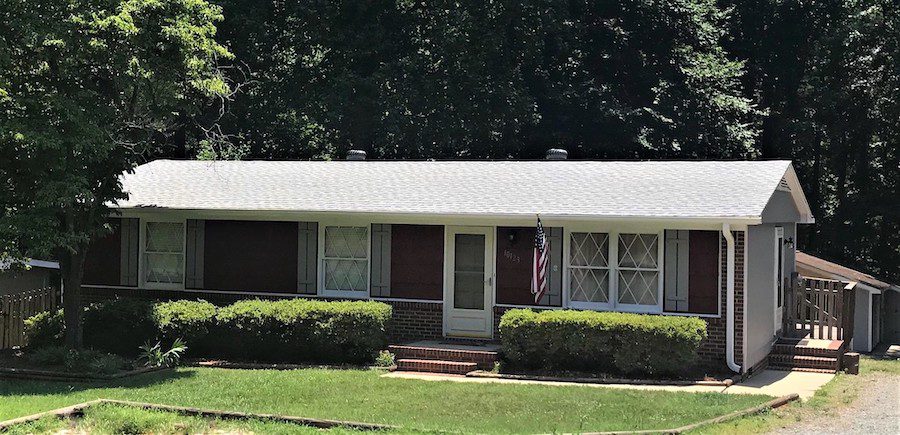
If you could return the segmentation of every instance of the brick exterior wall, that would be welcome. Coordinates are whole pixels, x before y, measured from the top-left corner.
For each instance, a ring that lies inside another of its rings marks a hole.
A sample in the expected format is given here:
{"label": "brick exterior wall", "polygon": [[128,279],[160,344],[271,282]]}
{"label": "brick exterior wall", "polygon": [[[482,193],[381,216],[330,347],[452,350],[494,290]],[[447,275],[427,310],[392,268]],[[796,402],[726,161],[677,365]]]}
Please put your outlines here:
{"label": "brick exterior wall", "polygon": [[[701,345],[699,352],[701,360],[707,364],[725,366],[727,297],[726,281],[727,277],[727,265],[726,256],[727,243],[723,236],[721,243],[721,284],[720,316],[716,318],[702,318],[706,321],[708,337]],[[734,279],[735,297],[735,359],[737,363],[742,365],[743,359],[743,323],[744,301],[744,265],[745,243],[745,232],[734,232],[735,240],[735,275]]]}
{"label": "brick exterior wall", "polygon": [[[443,338],[443,303],[439,301],[434,302],[398,301],[383,301],[393,306],[393,316],[389,329],[389,339],[393,342]],[[84,299],[86,303],[121,297],[132,297],[144,299],[162,300],[183,299],[204,299],[217,304],[227,304],[243,299],[258,297],[264,299],[278,299],[280,296],[259,296],[196,292],[188,293],[178,291],[139,289],[112,289],[84,287]],[[702,318],[707,324],[708,337],[701,345],[699,352],[701,363],[725,367],[726,317],[726,241],[722,237],[721,246],[721,295],[720,302],[721,316],[713,318]],[[735,232],[735,358],[737,363],[743,365],[744,268],[745,244],[745,232]],[[499,341],[499,321],[504,312],[513,308],[494,306],[493,311],[494,339]],[[286,295],[283,297],[295,297],[298,295]],[[752,369],[759,370],[760,366]]]}
{"label": "brick exterior wall", "polygon": [[393,342],[428,339],[439,339],[443,337],[443,302],[434,303],[426,302],[400,301],[382,301],[391,305],[394,310],[389,328],[389,339]]}

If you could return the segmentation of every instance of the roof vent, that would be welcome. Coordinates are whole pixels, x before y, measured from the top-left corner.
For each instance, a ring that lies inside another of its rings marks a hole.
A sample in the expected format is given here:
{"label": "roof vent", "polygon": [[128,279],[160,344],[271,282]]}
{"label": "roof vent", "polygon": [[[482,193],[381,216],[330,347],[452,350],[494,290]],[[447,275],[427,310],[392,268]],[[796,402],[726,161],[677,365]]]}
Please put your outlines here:
{"label": "roof vent", "polygon": [[346,160],[351,161],[362,161],[366,160],[367,156],[366,151],[362,150],[349,150],[347,154]]}
{"label": "roof vent", "polygon": [[564,149],[548,149],[546,153],[546,160],[566,160],[568,156],[568,152]]}

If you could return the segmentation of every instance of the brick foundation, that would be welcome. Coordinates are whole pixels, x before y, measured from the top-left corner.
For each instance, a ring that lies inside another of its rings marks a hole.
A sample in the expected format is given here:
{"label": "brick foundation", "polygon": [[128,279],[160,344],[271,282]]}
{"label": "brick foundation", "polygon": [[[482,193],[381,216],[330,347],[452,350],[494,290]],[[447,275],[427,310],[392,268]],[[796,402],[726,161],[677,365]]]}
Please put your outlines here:
{"label": "brick foundation", "polygon": [[392,306],[393,313],[389,329],[389,339],[395,342],[428,339],[440,339],[443,335],[443,302],[437,302],[433,303],[427,302],[397,301],[384,301]]}

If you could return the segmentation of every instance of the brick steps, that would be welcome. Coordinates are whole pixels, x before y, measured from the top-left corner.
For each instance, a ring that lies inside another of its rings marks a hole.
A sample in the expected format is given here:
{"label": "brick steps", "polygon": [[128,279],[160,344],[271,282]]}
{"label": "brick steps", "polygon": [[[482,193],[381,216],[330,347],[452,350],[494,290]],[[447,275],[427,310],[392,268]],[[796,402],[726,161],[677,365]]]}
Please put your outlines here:
{"label": "brick steps", "polygon": [[404,359],[396,360],[397,366],[397,370],[404,371],[410,371],[436,373],[455,374],[463,375],[477,369],[477,364],[473,362],[465,362],[418,359]]}
{"label": "brick steps", "polygon": [[498,358],[497,352],[491,351],[470,349],[464,346],[457,348],[445,346],[435,347],[416,345],[391,345],[387,348],[394,354],[397,360],[397,370],[455,374],[464,374],[476,370],[492,370]]}
{"label": "brick steps", "polygon": [[770,354],[768,367],[775,370],[812,372],[819,373],[836,373],[840,368],[840,361],[842,344],[838,342],[832,342],[828,347],[822,347],[821,343],[817,346],[811,346],[806,341],[786,339],[782,339],[774,345]]}
{"label": "brick steps", "polygon": [[823,357],[783,354],[775,354],[770,356],[770,365],[787,366],[797,368],[805,368],[830,370],[834,372],[838,370],[838,359],[834,357]]}

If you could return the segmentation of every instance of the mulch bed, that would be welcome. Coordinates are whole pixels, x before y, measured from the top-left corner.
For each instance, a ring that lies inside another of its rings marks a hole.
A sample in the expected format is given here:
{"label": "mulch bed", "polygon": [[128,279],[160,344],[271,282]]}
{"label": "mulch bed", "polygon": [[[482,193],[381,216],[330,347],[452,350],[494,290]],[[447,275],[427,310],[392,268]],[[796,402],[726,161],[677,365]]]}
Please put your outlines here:
{"label": "mulch bed", "polygon": [[382,369],[387,370],[388,368],[384,367],[363,365],[345,364],[337,364],[333,365],[325,364],[311,364],[313,363],[302,364],[253,362],[220,360],[195,359],[186,361],[186,365],[196,367],[255,370],[286,370],[309,369],[357,370],[374,369]]}
{"label": "mulch bed", "polygon": [[165,367],[144,367],[128,370],[124,370],[111,374],[104,374],[68,371],[65,366],[44,366],[36,368],[22,351],[17,349],[0,351],[0,379],[39,380],[74,382],[89,382],[119,379],[132,376],[169,369]]}
{"label": "mulch bed", "polygon": [[642,379],[628,378],[610,374],[573,371],[533,370],[504,370],[501,365],[501,372],[476,371],[470,373],[466,376],[476,377],[564,382],[608,384],[661,385],[695,385],[718,386],[729,386],[741,379],[739,375],[715,368],[698,366],[674,376],[662,378],[646,378]]}

